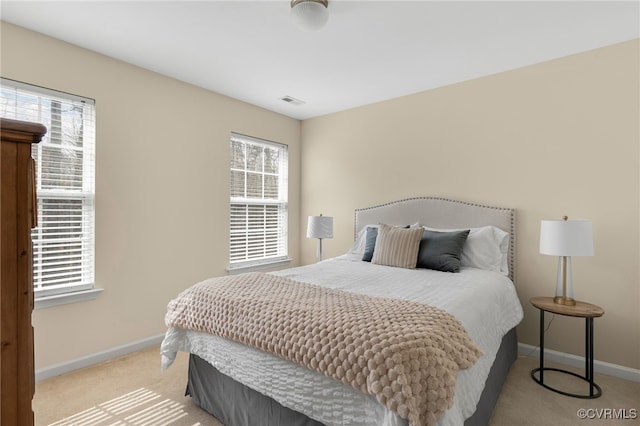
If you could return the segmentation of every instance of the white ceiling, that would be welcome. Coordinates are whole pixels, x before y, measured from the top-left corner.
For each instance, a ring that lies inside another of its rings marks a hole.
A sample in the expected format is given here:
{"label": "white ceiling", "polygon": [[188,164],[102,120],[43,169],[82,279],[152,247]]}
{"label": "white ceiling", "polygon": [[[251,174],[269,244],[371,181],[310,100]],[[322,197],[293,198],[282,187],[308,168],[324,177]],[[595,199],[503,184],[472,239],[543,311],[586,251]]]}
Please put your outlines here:
{"label": "white ceiling", "polygon": [[[639,37],[639,2],[587,1],[550,2],[496,1],[363,1],[329,0],[330,19],[325,28],[313,34],[297,31],[290,19],[289,0],[234,1],[9,1],[1,0],[1,19],[162,74],[298,119],[304,119],[521,67]],[[294,106],[279,99],[286,95],[305,101],[304,105]]]}

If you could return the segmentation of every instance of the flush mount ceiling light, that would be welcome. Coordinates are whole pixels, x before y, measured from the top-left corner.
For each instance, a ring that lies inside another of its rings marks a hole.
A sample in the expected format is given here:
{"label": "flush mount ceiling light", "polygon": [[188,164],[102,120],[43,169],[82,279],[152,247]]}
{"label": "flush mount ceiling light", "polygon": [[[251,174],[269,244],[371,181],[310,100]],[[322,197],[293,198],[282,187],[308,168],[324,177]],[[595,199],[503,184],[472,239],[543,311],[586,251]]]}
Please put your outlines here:
{"label": "flush mount ceiling light", "polygon": [[307,32],[316,31],[322,28],[327,22],[329,17],[328,6],[328,0],[291,0],[291,14],[294,24],[301,30]]}

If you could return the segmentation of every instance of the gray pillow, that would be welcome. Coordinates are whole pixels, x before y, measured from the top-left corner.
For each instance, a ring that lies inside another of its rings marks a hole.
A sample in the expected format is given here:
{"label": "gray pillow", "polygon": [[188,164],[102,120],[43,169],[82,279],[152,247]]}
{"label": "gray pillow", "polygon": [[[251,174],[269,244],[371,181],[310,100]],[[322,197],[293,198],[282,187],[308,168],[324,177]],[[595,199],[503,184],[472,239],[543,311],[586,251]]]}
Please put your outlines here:
{"label": "gray pillow", "polygon": [[460,268],[460,256],[470,230],[466,230],[450,232],[441,232],[425,230],[420,242],[417,263],[416,267],[436,270],[446,272],[459,272]]}

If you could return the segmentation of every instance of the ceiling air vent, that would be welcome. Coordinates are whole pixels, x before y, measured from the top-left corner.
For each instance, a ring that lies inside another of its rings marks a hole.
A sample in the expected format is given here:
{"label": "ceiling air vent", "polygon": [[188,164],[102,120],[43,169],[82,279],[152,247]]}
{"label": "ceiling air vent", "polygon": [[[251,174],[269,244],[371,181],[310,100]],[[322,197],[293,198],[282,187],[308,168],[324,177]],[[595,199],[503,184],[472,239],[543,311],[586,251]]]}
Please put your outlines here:
{"label": "ceiling air vent", "polygon": [[293,105],[301,105],[305,104],[305,102],[301,100],[294,98],[290,96],[284,96],[281,98],[279,98],[283,101]]}

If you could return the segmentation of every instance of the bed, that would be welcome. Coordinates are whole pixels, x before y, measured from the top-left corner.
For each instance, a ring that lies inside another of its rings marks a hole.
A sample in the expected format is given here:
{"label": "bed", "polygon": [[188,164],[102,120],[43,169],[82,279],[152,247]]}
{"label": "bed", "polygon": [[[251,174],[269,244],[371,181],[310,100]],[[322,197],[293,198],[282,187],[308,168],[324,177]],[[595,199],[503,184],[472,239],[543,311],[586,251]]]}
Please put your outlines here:
{"label": "bed", "polygon": [[[417,197],[356,210],[354,216],[354,245],[343,255],[314,264],[275,272],[270,275],[340,292],[409,303],[425,304],[443,310],[459,322],[479,351],[471,366],[458,369],[449,406],[436,419],[438,425],[487,425],[503,384],[517,353],[516,325],[522,320],[522,309],[515,291],[515,210],[434,197]],[[228,425],[368,425],[403,426],[408,424],[406,413],[400,414],[375,396],[307,367],[264,351],[207,332],[170,325],[161,347],[162,367],[169,368],[178,351],[190,352],[187,392],[196,404]],[[457,273],[445,272],[428,268],[394,267],[380,261],[383,243],[391,232],[407,234],[416,229],[436,237],[468,232],[460,252]],[[379,251],[373,261],[362,261],[372,249]],[[377,242],[371,240],[373,228],[379,234]]]}

